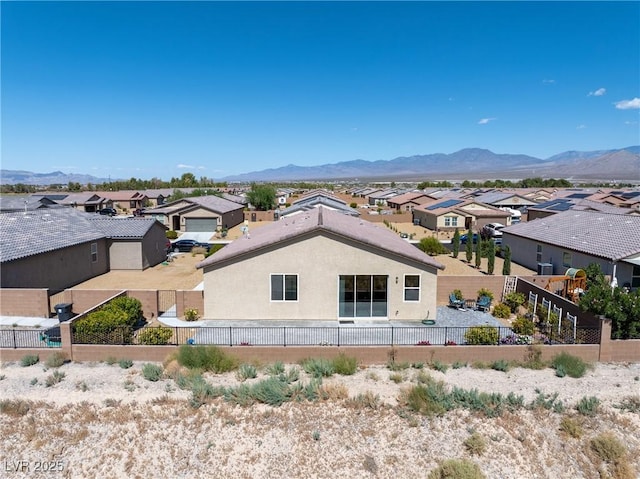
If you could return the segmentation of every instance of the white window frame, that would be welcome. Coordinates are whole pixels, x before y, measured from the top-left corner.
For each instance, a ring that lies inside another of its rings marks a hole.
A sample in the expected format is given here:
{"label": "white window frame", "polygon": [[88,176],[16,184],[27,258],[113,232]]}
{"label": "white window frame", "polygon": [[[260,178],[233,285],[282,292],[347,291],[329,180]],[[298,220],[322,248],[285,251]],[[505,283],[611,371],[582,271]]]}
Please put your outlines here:
{"label": "white window frame", "polygon": [[536,259],[537,263],[541,263],[542,262],[543,248],[542,244],[537,244],[536,247]]}
{"label": "white window frame", "polygon": [[[421,274],[405,274],[403,277],[403,302],[408,302],[413,303],[420,302],[421,292]],[[410,276],[418,278],[418,287],[411,286],[407,286],[406,279]],[[407,291],[417,291],[418,295],[418,299],[406,299],[406,295]]]}
{"label": "white window frame", "polygon": [[[296,273],[272,273],[269,277],[270,302],[298,302],[299,298],[299,275]],[[274,293],[273,288],[273,278],[276,276],[282,276],[282,299],[274,299],[273,297]],[[287,299],[286,280],[287,277],[295,277],[295,299]]]}
{"label": "white window frame", "polygon": [[98,260],[98,251],[97,242],[96,244],[95,242],[90,244],[90,249],[91,259],[92,263],[96,263]]}
{"label": "white window frame", "polygon": [[444,227],[457,227],[458,225],[458,216],[446,216],[444,217],[445,223]]}

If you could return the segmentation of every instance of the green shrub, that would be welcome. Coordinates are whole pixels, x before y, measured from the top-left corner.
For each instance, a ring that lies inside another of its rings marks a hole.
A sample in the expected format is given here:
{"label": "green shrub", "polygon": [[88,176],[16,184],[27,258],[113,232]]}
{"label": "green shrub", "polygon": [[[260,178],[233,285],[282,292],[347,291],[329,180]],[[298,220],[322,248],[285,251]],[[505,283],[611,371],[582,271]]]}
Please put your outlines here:
{"label": "green shrub", "polygon": [[178,235],[176,231],[172,230],[167,230],[165,233],[167,238],[171,240],[179,238],[178,237]]}
{"label": "green shrub", "polygon": [[333,375],[335,371],[332,362],[326,359],[319,358],[309,358],[302,361],[302,366],[305,372],[311,375],[316,378],[323,377],[329,377]]}
{"label": "green shrub", "polygon": [[79,343],[98,344],[131,344],[133,337],[133,328],[130,324],[130,319],[125,311],[119,310],[105,309],[95,311],[80,319],[74,322],[72,326],[73,330],[74,341]]}
{"label": "green shrub", "polygon": [[507,305],[503,303],[500,303],[496,305],[495,306],[492,313],[494,317],[505,319],[509,318],[511,315],[511,309]]}
{"label": "green shrub", "polygon": [[499,335],[498,328],[486,326],[477,326],[467,329],[464,336],[466,343],[470,345],[493,345],[498,343]]}
{"label": "green shrub", "polygon": [[340,353],[339,355],[333,358],[332,363],[333,368],[336,373],[342,375],[353,375],[357,370],[357,359],[354,357],[347,357],[344,353]]}
{"label": "green shrub", "polygon": [[453,292],[454,295],[457,300],[463,300],[464,298],[464,297],[460,289],[454,289]]}
{"label": "green shrub", "polygon": [[142,318],[142,305],[139,299],[126,296],[120,296],[110,301],[101,308],[104,310],[111,310],[111,309],[124,311],[127,314],[128,322],[132,327],[136,325],[138,321]]}
{"label": "green shrub", "polygon": [[557,392],[552,394],[545,394],[539,391],[538,390],[538,395],[532,402],[529,407],[532,409],[540,409],[551,410],[555,412],[560,413],[564,411],[565,407],[563,402],[557,399],[559,395]]}
{"label": "green shrub", "polygon": [[446,386],[444,382],[431,379],[427,383],[414,386],[409,390],[407,397],[407,405],[409,409],[425,416],[439,416],[452,409],[453,405],[446,390]]}
{"label": "green shrub", "polygon": [[145,328],[140,331],[138,335],[138,343],[145,345],[168,345],[173,335],[173,329],[168,327],[160,327],[153,327]]}
{"label": "green shrub", "polygon": [[199,369],[205,371],[210,371],[218,374],[235,370],[238,366],[237,359],[227,354],[219,348],[215,346],[203,346],[181,345],[178,351],[177,360],[179,364],[190,369]]}
{"label": "green shrub", "polygon": [[491,364],[491,369],[503,372],[507,372],[509,370],[510,366],[509,362],[503,359],[499,360],[497,360],[492,363]]}
{"label": "green shrub", "polygon": [[513,321],[511,325],[512,329],[515,334],[528,335],[533,335],[535,332],[535,323],[531,320],[524,317],[519,317]]}
{"label": "green shrub", "polygon": [[449,460],[442,461],[437,468],[433,470],[428,474],[427,479],[484,479],[485,477],[478,465],[466,459],[447,459]]}
{"label": "green shrub", "polygon": [[64,353],[60,352],[57,351],[48,357],[46,361],[45,360],[45,365],[49,368],[55,368],[60,367],[65,364],[66,358],[66,357]]}
{"label": "green shrub", "polygon": [[640,395],[636,395],[632,396],[626,396],[621,400],[620,404],[613,406],[622,410],[640,414]]}
{"label": "green shrub", "polygon": [[446,247],[435,237],[427,237],[421,239],[418,245],[418,248],[427,254],[432,255],[446,254],[448,251]]}
{"label": "green shrub", "polygon": [[459,369],[467,366],[467,363],[462,361],[457,361],[452,364],[452,368],[455,369]]}
{"label": "green shrub", "polygon": [[184,315],[185,321],[196,321],[200,318],[199,313],[197,309],[193,308],[189,308],[184,311]]}
{"label": "green shrub", "polygon": [[22,367],[26,367],[31,366],[38,363],[39,361],[39,356],[37,355],[26,355],[21,358],[21,359],[20,363]]}
{"label": "green shrub", "polygon": [[589,365],[580,358],[563,352],[553,357],[551,365],[556,370],[561,366],[568,376],[574,378],[579,378],[585,375]]}
{"label": "green shrub", "polygon": [[482,288],[477,291],[477,297],[479,298],[483,296],[487,296],[488,297],[493,301],[494,299],[494,295],[492,291],[486,288]]}
{"label": "green shrub", "polygon": [[486,441],[479,433],[475,432],[466,439],[463,443],[466,449],[470,454],[475,455],[482,455],[486,450]]}
{"label": "green shrub", "polygon": [[394,372],[389,375],[389,379],[393,382],[397,384],[398,384],[404,381],[405,379],[404,375],[402,373],[398,372]]}
{"label": "green shrub", "polygon": [[434,360],[430,365],[431,368],[437,371],[444,373],[446,373],[447,369],[448,369],[448,365],[439,361],[440,360]]}
{"label": "green shrub", "polygon": [[65,377],[67,375],[63,372],[58,371],[60,370],[55,370],[52,375],[48,376],[45,381],[45,385],[46,387],[50,387],[61,382]]}
{"label": "green shrub", "polygon": [[625,445],[611,433],[607,432],[608,433],[603,433],[591,439],[590,443],[590,447],[601,460],[609,464],[614,464],[624,458],[627,452]]}
{"label": "green shrub", "polygon": [[597,398],[593,396],[589,397],[584,396],[576,405],[576,409],[581,415],[592,417],[596,415],[600,404],[600,402]]}
{"label": "green shrub", "polygon": [[546,362],[542,360],[542,351],[539,346],[531,345],[527,347],[527,351],[525,354],[524,361],[520,365],[525,368],[536,370],[540,370],[546,368],[547,366]]}
{"label": "green shrub", "polygon": [[149,363],[145,363],[142,368],[142,374],[145,379],[154,382],[156,382],[160,380],[162,376],[163,370],[161,366],[156,364]]}
{"label": "green shrub", "polygon": [[[508,305],[513,313],[516,313],[519,307],[525,303],[525,295],[520,292],[514,291],[505,295],[503,302]],[[524,334],[526,333],[521,333]]]}
{"label": "green shrub", "polygon": [[257,371],[256,367],[250,364],[241,364],[238,369],[236,373],[237,378],[241,381],[248,379],[252,379],[257,377]]}
{"label": "green shrub", "polygon": [[285,367],[282,361],[276,361],[276,362],[266,368],[265,371],[268,375],[273,376],[281,374],[285,372]]}
{"label": "green shrub", "polygon": [[119,366],[123,369],[128,369],[132,367],[133,365],[133,361],[128,359],[122,359],[118,361]]}

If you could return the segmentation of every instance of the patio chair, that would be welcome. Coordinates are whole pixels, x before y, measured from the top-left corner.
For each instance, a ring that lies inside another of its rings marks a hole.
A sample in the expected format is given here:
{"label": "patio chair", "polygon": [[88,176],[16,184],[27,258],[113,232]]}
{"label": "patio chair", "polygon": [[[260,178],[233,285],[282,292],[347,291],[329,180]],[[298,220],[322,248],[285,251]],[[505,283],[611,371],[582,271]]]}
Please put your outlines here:
{"label": "patio chair", "polygon": [[457,309],[461,309],[465,307],[465,303],[464,299],[458,299],[455,294],[455,293],[451,292],[449,296],[449,306]]}
{"label": "patio chair", "polygon": [[482,296],[477,300],[476,305],[476,309],[480,311],[489,311],[491,304],[491,298],[488,296]]}

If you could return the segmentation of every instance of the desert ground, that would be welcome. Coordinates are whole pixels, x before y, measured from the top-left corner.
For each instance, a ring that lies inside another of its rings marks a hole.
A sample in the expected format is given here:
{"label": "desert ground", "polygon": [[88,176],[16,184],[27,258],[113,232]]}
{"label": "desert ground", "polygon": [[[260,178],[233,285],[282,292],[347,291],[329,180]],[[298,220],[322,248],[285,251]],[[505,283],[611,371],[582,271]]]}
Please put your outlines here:
{"label": "desert ground", "polygon": [[[144,378],[142,362],[125,369],[117,362],[69,363],[53,368],[41,362],[25,368],[18,363],[1,363],[0,425],[2,429],[2,477],[201,478],[424,478],[444,460],[465,458],[477,464],[486,478],[515,479],[530,478],[587,479],[599,477],[636,478],[640,467],[640,364],[595,364],[583,378],[557,377],[552,369],[534,370],[517,367],[504,372],[468,366],[431,369],[427,357],[424,363],[393,372],[385,365],[362,367],[352,376],[335,375],[323,379],[320,398],[312,401],[302,398],[275,407],[258,402],[244,407],[222,397],[194,404],[192,393],[177,386],[175,361],[165,363],[164,375],[155,383]],[[523,408],[492,417],[463,408],[429,416],[407,407],[407,391],[429,377],[451,388],[477,389],[481,392],[522,395]],[[235,373],[202,375],[209,384],[228,388],[254,384],[267,379],[266,364],[257,364],[258,377],[244,381]],[[592,444],[605,437],[622,447],[615,460],[604,461]],[[580,414],[576,408],[582,399],[593,396],[600,402],[592,415]],[[301,370],[299,382],[309,384],[311,377]],[[635,404],[635,408],[619,408],[624,404]],[[287,372],[301,366],[286,365]],[[59,382],[48,379],[56,374]]]}

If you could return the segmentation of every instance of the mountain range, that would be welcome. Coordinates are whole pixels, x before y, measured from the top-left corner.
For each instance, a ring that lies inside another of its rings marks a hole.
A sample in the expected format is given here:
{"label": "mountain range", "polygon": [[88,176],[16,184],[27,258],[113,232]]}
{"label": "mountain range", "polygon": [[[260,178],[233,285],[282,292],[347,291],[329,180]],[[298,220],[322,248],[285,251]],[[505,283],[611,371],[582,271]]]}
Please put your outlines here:
{"label": "mountain range", "polygon": [[[487,149],[469,148],[449,154],[439,153],[373,161],[357,160],[314,166],[302,166],[290,165],[221,178],[220,181],[235,182],[268,181],[358,180],[363,181],[380,179],[413,181],[436,180],[454,180],[519,179],[535,177],[550,178],[564,178],[570,181],[607,181],[640,182],[640,145],[618,149],[587,151],[568,151],[543,159],[521,154],[497,154]],[[0,173],[0,184],[48,185],[75,182],[82,184],[92,183],[97,184],[108,182],[108,179],[79,174],[66,174],[59,171],[48,173],[38,173],[2,169]]]}

